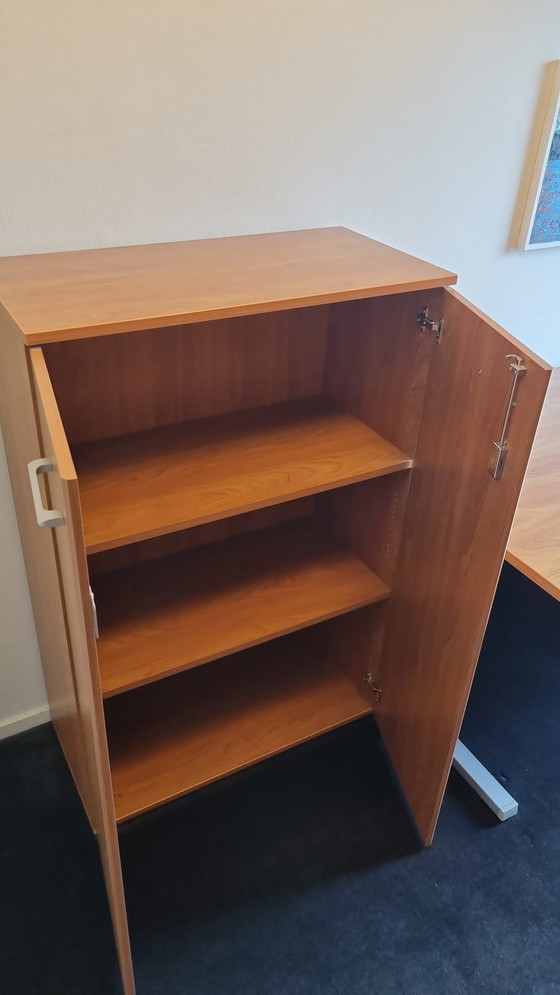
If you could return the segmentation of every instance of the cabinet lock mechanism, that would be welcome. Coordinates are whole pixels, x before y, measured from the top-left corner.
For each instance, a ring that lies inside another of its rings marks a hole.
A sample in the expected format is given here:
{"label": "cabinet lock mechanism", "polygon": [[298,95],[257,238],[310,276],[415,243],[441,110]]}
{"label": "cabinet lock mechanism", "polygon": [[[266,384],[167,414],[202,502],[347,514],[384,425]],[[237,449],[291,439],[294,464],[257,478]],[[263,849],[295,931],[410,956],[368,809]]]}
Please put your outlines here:
{"label": "cabinet lock mechanism", "polygon": [[510,369],[513,375],[513,379],[509,395],[500,439],[492,444],[492,452],[488,469],[494,479],[500,479],[503,473],[504,468],[508,453],[507,433],[513,409],[516,405],[516,393],[519,380],[527,371],[523,358],[515,354],[506,355],[507,360],[514,360],[510,364]]}
{"label": "cabinet lock mechanism", "polygon": [[420,326],[422,328],[435,332],[436,336],[436,341],[438,345],[441,341],[443,330],[444,319],[442,318],[436,321],[432,320],[428,316],[429,309],[426,305],[417,316],[416,321]]}

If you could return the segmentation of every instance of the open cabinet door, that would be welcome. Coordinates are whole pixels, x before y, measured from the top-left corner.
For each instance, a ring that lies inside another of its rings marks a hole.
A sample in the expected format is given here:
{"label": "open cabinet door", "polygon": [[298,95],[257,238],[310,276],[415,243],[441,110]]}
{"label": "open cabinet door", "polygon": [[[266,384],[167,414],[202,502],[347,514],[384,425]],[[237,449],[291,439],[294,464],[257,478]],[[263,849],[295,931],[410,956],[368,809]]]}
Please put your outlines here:
{"label": "open cabinet door", "polygon": [[[29,350],[39,432],[43,450],[40,458],[30,463],[29,468],[38,525],[52,527],[62,596],[65,609],[67,636],[85,760],[87,785],[80,786],[83,796],[87,797],[89,815],[98,838],[116,939],[125,995],[134,995],[134,985],[120,860],[92,615],[77,477],[42,350],[37,348]],[[38,473],[47,481],[44,489],[39,490]]]}
{"label": "open cabinet door", "polygon": [[[375,712],[378,726],[424,842],[431,843],[505,551],[506,545],[551,369],[452,290],[444,292],[442,340],[433,349],[396,577],[388,610],[388,621],[378,682],[383,692]],[[507,452],[500,477],[493,477],[495,462],[514,382],[517,386],[506,434]],[[516,379],[512,354],[521,358],[524,369]]]}

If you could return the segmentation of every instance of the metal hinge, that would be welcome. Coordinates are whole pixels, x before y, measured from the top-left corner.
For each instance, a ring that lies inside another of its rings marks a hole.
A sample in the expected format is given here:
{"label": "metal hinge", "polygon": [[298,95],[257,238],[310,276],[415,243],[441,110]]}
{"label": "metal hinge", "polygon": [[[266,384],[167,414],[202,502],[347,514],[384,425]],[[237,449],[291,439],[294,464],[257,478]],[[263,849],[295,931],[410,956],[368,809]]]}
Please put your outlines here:
{"label": "metal hinge", "polygon": [[89,590],[92,612],[94,632],[96,639],[99,639],[99,632],[97,611],[95,601],[94,595],[91,586],[89,586]]}
{"label": "metal hinge", "polygon": [[444,319],[442,318],[436,321],[432,320],[428,316],[429,309],[426,305],[416,317],[416,322],[423,328],[435,332],[436,336],[436,342],[440,343],[442,338]]}
{"label": "metal hinge", "polygon": [[375,696],[376,702],[380,702],[382,693],[381,688],[377,686],[375,679],[371,670],[369,670],[364,674],[363,679],[364,683],[369,691],[371,691]]}
{"label": "metal hinge", "polygon": [[501,435],[499,441],[492,443],[493,447],[492,454],[488,468],[494,479],[499,479],[502,475],[507,457],[508,453],[507,437],[506,437],[512,412],[516,404],[515,396],[518,384],[519,378],[525,374],[527,370],[522,357],[514,354],[509,354],[505,358],[515,361],[510,364],[510,369],[513,374],[513,380],[509,396],[503,425]]}

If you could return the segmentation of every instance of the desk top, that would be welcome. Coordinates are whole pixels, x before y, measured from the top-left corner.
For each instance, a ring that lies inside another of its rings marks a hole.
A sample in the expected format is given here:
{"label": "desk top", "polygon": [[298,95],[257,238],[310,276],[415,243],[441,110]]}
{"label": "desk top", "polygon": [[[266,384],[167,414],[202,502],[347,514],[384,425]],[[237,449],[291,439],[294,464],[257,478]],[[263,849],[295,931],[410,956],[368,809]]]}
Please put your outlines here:
{"label": "desk top", "polygon": [[560,600],[560,367],[553,372],[538,428],[506,553],[506,560],[554,597]]}
{"label": "desk top", "polygon": [[457,275],[349,230],[338,227],[181,242],[0,258],[0,300],[20,329],[27,345],[176,325],[230,317],[446,286],[456,282]]}

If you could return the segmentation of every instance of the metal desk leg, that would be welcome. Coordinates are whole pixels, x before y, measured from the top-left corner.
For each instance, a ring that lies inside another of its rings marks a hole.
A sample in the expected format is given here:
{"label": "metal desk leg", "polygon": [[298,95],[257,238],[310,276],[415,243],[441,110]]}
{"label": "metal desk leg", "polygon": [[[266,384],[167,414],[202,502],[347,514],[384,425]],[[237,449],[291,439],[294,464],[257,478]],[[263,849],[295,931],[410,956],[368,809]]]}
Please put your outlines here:
{"label": "metal desk leg", "polygon": [[493,776],[459,740],[456,746],[453,759],[453,766],[496,815],[500,821],[505,821],[518,813],[518,803]]}

